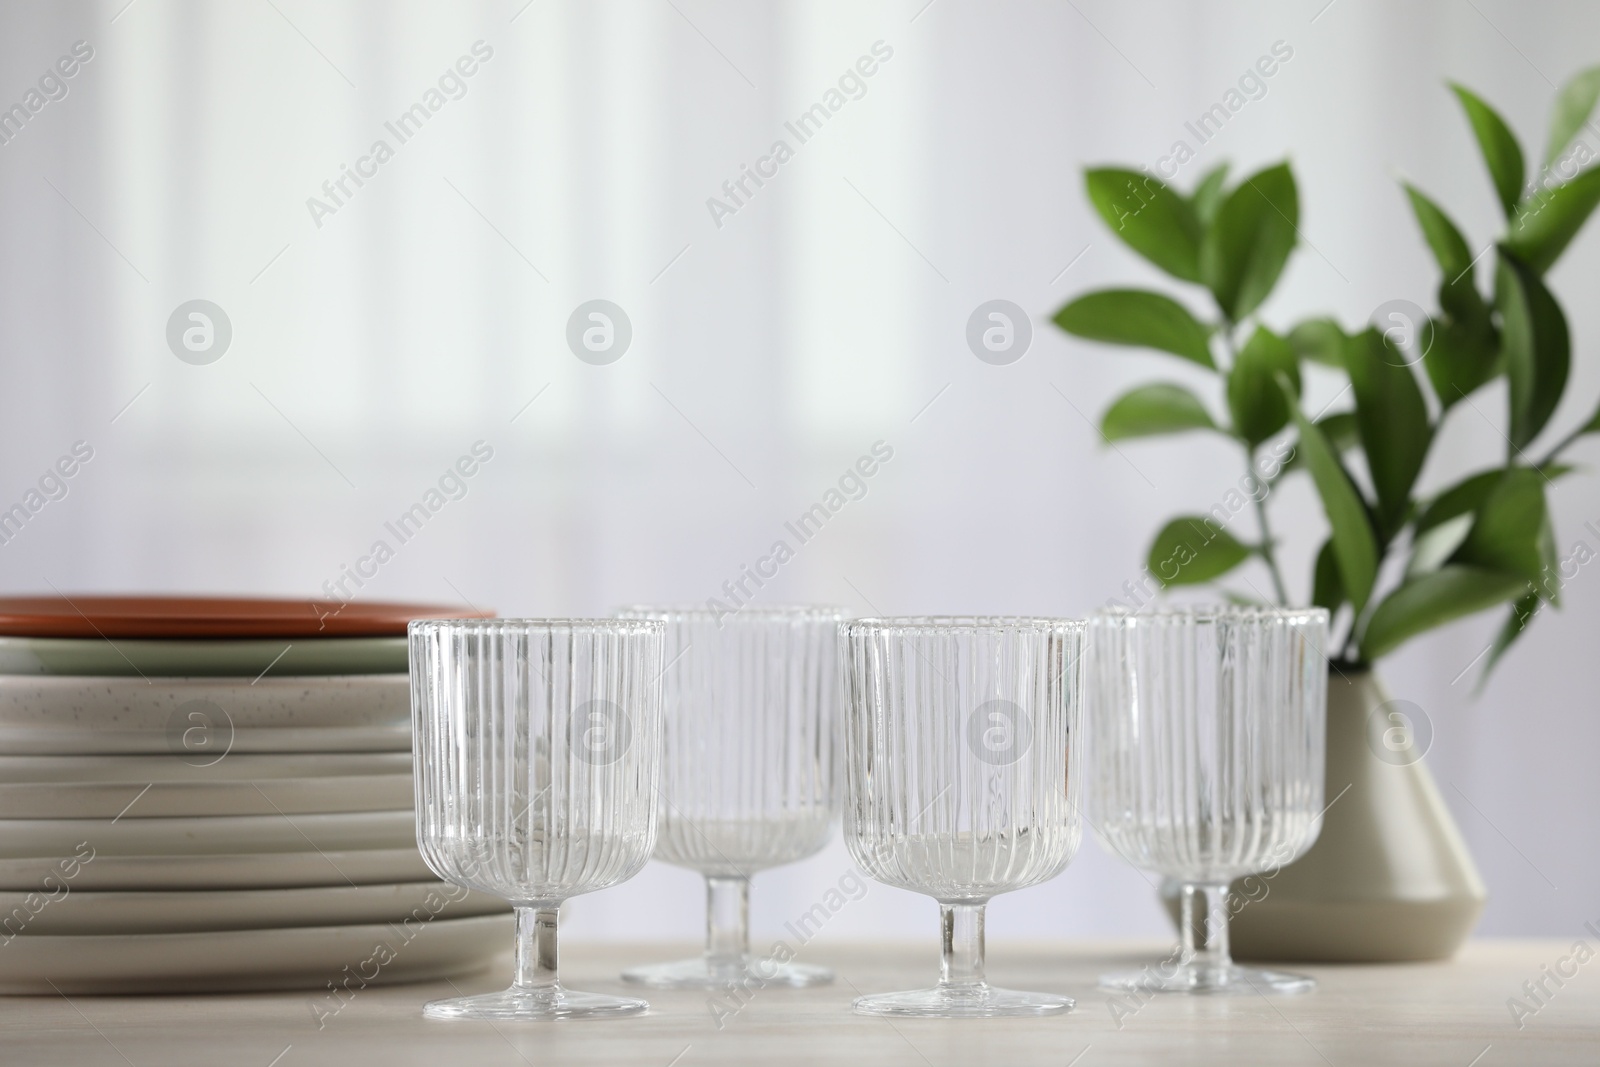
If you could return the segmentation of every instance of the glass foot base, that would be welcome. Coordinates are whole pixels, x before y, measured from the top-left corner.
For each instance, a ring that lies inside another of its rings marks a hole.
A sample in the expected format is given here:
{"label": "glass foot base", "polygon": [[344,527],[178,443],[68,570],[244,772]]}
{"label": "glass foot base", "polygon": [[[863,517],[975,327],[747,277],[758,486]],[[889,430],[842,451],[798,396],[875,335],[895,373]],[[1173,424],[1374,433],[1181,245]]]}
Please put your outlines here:
{"label": "glass foot base", "polygon": [[827,984],[834,980],[834,973],[826,968],[796,963],[782,963],[775,960],[746,955],[738,959],[714,961],[704,956],[673,962],[640,966],[624,971],[622,977],[628,981],[658,988],[699,989],[717,989],[731,987],[753,989],[768,986],[803,987]]}
{"label": "glass foot base", "polygon": [[1102,975],[1099,986],[1104,990],[1129,994],[1152,993],[1224,994],[1295,994],[1313,991],[1316,981],[1306,976],[1234,965],[1208,966],[1152,964],[1139,971]]}
{"label": "glass foot base", "polygon": [[609,1018],[643,1013],[649,1007],[645,1000],[569,990],[558,986],[532,990],[511,988],[501,992],[428,1002],[423,1009],[424,1018],[434,1019],[519,1020],[556,1020],[574,1018]]}
{"label": "glass foot base", "polygon": [[1058,995],[1002,989],[985,984],[976,986],[946,987],[862,996],[853,1001],[854,1012],[865,1015],[952,1018],[1054,1015],[1071,1011],[1075,1003],[1071,998]]}

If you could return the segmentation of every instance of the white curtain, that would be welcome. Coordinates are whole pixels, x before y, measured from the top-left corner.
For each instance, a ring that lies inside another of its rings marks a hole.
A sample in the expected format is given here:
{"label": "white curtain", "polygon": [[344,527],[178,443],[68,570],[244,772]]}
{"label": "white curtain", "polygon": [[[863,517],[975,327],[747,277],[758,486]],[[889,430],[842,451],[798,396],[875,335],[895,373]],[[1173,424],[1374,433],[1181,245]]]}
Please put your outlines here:
{"label": "white curtain", "polygon": [[[759,595],[840,602],[859,612],[1088,612],[1138,574],[1147,538],[1169,514],[1210,505],[1242,472],[1220,443],[1102,447],[1089,422],[1128,384],[1183,368],[1065,340],[1047,318],[1067,296],[1101,284],[1161,284],[1091,216],[1081,190],[1084,165],[1154,162],[1277,41],[1294,55],[1185,169],[1180,185],[1224,157],[1248,168],[1289,156],[1301,184],[1305,241],[1267,315],[1279,324],[1321,310],[1355,324],[1391,296],[1430,302],[1434,271],[1394,184],[1398,172],[1435,193],[1482,244],[1496,212],[1445,79],[1475,85],[1537,143],[1553,83],[1595,61],[1600,17],[1591,5],[1309,3],[738,3],[677,0],[599,4],[120,0],[64,6],[40,1],[0,10],[0,108],[17,101],[82,40],[94,53],[0,152],[0,509],[19,501],[57,457],[86,441],[94,456],[0,551],[0,586],[9,591],[145,589],[316,594],[388,538],[394,553],[359,589],[362,597],[466,599],[512,614],[593,614],[635,601],[704,601],[770,549],[878,441],[893,454]],[[1600,599],[1583,576],[1475,703],[1458,675],[1494,623],[1483,619],[1430,635],[1385,667],[1392,687],[1433,717],[1435,771],[1492,882],[1488,931],[1564,934],[1600,886],[1600,861],[1570,843],[1591,826],[1600,791],[1585,762],[1600,738],[1585,698],[1600,677],[1590,646]],[[1066,877],[994,908],[993,935],[1157,934],[1163,930],[1150,887],[1091,843]],[[699,884],[688,873],[653,867],[631,885],[574,903],[575,934],[696,937]],[[1586,233],[1556,273],[1579,351],[1569,421],[1597,392],[1599,238]],[[775,935],[848,869],[840,847],[757,882],[755,926]],[[972,310],[991,298],[1011,300],[1033,315],[1033,347],[1010,367],[979,362],[963,337]],[[932,908],[878,886],[831,921],[825,936],[931,936]],[[165,337],[173,311],[192,299],[214,302],[232,323],[229,350],[205,366],[179,360]],[[565,342],[573,310],[601,298],[626,311],[633,341],[611,365],[583,363]],[[1285,490],[1280,519],[1301,593],[1321,519],[1307,490]],[[1461,423],[1425,477],[1438,486],[1499,452],[1491,427]],[[1574,478],[1555,495],[1564,543],[1600,514],[1594,481]],[[386,529],[433,489],[445,503],[403,544]],[[751,168],[776,166],[728,215],[707,206]],[[479,441],[493,452],[459,492],[440,478]],[[803,141],[786,127],[821,101],[829,117]],[[386,127],[420,102],[429,117],[403,141]],[[781,139],[792,157],[763,165]]]}

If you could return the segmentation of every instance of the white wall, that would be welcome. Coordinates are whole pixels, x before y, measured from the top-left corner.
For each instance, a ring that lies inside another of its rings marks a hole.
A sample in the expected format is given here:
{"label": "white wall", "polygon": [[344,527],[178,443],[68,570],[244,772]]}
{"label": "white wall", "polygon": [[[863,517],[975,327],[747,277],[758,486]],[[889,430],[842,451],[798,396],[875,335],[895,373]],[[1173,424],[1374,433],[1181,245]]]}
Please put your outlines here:
{"label": "white wall", "polygon": [[[82,4],[12,3],[0,10],[0,103],[9,104],[79,39],[95,56],[0,154],[0,502],[8,506],[76,439],[92,443],[96,458],[0,555],[0,589],[316,592],[479,438],[493,443],[494,461],[363,590],[371,597],[467,598],[511,614],[602,614],[621,602],[703,600],[757,556],[876,439],[891,443],[895,458],[763,594],[885,612],[1087,612],[1138,572],[1147,538],[1170,513],[1207,506],[1237,478],[1238,457],[1217,441],[1101,447],[1088,421],[1129,383],[1185,369],[1168,360],[1068,341],[1046,319],[1067,295],[1108,283],[1160,284],[1085,208],[1083,165],[1154,160],[1276,40],[1295,56],[1179,177],[1185,184],[1222,157],[1249,168],[1288,156],[1301,183],[1305,240],[1265,317],[1279,325],[1323,309],[1353,325],[1393,296],[1430,304],[1435,273],[1395,182],[1410,175],[1485,244],[1498,213],[1445,80],[1473,84],[1539,149],[1552,83],[1599,59],[1600,9],[1577,3],[1385,4],[1355,0],[1216,5],[908,3],[762,6],[685,0],[631,4],[190,3],[115,0]],[[1491,885],[1484,932],[1564,935],[1600,908],[1595,833],[1599,585],[1586,571],[1475,701],[1462,672],[1499,619],[1473,620],[1418,640],[1384,666],[1393,691],[1427,709],[1437,734],[1430,760]],[[1164,929],[1143,878],[1090,845],[1062,879],[995,905],[990,935],[1133,935]],[[631,884],[572,905],[573,935],[698,937],[697,878],[655,865]],[[880,39],[894,55],[847,106],[721,229],[704,203]],[[315,226],[305,203],[480,38],[494,56],[347,204]],[[1587,232],[1552,277],[1570,312],[1578,356],[1563,427],[1595,403],[1600,231]],[[837,846],[805,864],[757,878],[755,925],[774,934],[847,869]],[[998,296],[1032,310],[1037,334],[1026,359],[1005,368],[980,364],[962,338],[969,312]],[[567,315],[595,296],[619,302],[634,322],[633,348],[610,367],[581,364],[563,345]],[[172,309],[197,296],[223,306],[236,332],[229,352],[209,367],[180,363],[163,340]],[[877,886],[824,936],[932,936],[933,906]],[[1497,433],[1464,410],[1424,476],[1434,488],[1500,453]],[[1322,522],[1308,488],[1292,487],[1277,504],[1299,593]],[[1580,475],[1555,494],[1564,548],[1600,516],[1600,486]]]}

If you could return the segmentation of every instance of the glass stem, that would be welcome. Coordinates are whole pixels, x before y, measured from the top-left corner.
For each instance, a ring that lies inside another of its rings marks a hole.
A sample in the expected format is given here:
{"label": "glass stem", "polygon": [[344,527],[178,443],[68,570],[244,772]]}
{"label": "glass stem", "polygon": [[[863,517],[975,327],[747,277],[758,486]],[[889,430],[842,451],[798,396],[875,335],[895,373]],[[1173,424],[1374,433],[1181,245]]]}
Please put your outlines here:
{"label": "glass stem", "polygon": [[741,963],[748,952],[749,936],[748,914],[749,878],[735,876],[707,876],[707,940],[706,955],[711,961],[723,963]]}
{"label": "glass stem", "polygon": [[975,988],[985,985],[985,947],[984,936],[985,906],[981,904],[941,904],[941,966],[940,985]]}
{"label": "glass stem", "polygon": [[516,907],[514,974],[514,988],[521,990],[551,989],[557,986],[557,933],[558,907]]}
{"label": "glass stem", "polygon": [[1231,966],[1228,923],[1228,883],[1215,884],[1185,884],[1182,891],[1181,910],[1182,949],[1184,962],[1198,969],[1219,971]]}

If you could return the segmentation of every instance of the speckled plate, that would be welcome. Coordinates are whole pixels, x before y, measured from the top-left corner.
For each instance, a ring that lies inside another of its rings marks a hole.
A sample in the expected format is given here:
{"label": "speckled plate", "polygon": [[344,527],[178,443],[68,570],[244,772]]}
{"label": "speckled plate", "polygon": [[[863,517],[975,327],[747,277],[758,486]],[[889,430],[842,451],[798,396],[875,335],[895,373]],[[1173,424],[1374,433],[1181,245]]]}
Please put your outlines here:
{"label": "speckled plate", "polygon": [[404,636],[382,637],[302,639],[228,639],[52,638],[0,636],[0,675],[127,676],[156,679],[176,677],[242,677],[248,681],[264,674],[270,677],[383,674],[404,674],[408,668],[407,642]]}
{"label": "speckled plate", "polygon": [[10,917],[13,925],[0,932],[0,944],[6,933],[27,935],[144,934],[417,921],[504,913],[511,908],[505,901],[438,881],[270,889],[165,891],[87,891],[73,888],[71,881],[47,891],[0,893],[0,917]]}
{"label": "speckled plate", "polygon": [[290,815],[324,813],[393,811],[406,809],[415,802],[412,775],[406,774],[374,774],[340,777],[287,777],[236,781],[220,780],[187,780],[138,783],[92,782],[0,783],[0,819],[121,819],[193,816]]}
{"label": "speckled plate", "polygon": [[370,884],[422,880],[434,877],[414,844],[410,847],[290,852],[240,853],[181,856],[117,856],[94,851],[92,845],[61,856],[0,858],[0,891],[47,891],[52,885],[65,882],[75,890],[206,890]]}
{"label": "speckled plate", "polygon": [[179,754],[198,763],[227,753],[349,752],[399,752],[411,749],[410,686],[407,674],[245,679],[78,676],[0,676],[0,754]]}
{"label": "speckled plate", "polygon": [[416,840],[415,817],[410,810],[374,812],[251,816],[209,816],[106,820],[102,819],[0,819],[0,858],[73,855],[81,843],[91,846],[97,855],[156,856],[301,851],[311,848],[330,851],[414,846]]}
{"label": "speckled plate", "polygon": [[410,753],[305,753],[269,754],[232,752],[214,759],[174,754],[65,756],[49,755],[0,756],[0,784],[100,783],[145,785],[150,783],[251,781],[290,778],[358,778],[375,775],[410,775],[413,766]]}
{"label": "speckled plate", "polygon": [[511,943],[513,918],[510,914],[460,918],[435,918],[428,922],[126,935],[18,936],[0,950],[0,993],[49,995],[247,991],[305,989],[317,994],[307,1004],[320,1023],[342,1010],[350,995],[336,996],[327,986],[347,980],[346,967],[368,985],[419,981],[457,976],[484,969]]}

